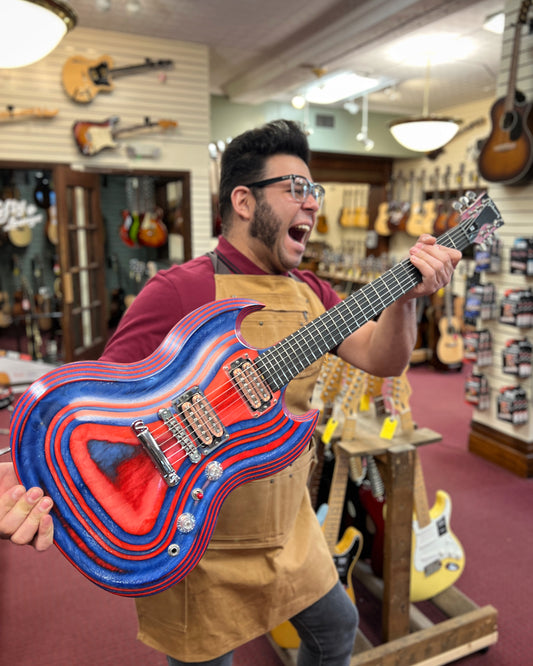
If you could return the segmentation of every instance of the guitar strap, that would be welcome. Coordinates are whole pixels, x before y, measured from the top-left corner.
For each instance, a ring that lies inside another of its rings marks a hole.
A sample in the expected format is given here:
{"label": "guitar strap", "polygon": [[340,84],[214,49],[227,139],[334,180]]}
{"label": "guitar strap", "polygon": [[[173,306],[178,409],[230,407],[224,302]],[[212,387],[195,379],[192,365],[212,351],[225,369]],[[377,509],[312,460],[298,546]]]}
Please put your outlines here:
{"label": "guitar strap", "polygon": [[[239,270],[234,264],[217,249],[217,250],[207,252],[206,254],[211,260],[215,274],[243,274],[243,271]],[[303,282],[293,273],[288,271],[288,276],[300,282]]]}

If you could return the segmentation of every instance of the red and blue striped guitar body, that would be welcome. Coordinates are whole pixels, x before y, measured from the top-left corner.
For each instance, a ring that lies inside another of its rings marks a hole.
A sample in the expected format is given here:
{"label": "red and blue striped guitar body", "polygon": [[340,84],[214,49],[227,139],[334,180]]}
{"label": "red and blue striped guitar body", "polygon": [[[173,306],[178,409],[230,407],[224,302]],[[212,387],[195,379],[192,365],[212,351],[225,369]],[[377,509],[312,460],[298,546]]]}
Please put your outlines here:
{"label": "red and blue striped guitar body", "polygon": [[[143,596],[161,591],[181,580],[202,557],[211,537],[221,505],[230,491],[240,484],[270,475],[289,465],[307,447],[316,422],[316,412],[295,418],[285,409],[282,398],[284,389],[271,393],[266,405],[255,411],[235,380],[230,379],[231,365],[241,358],[252,360],[261,352],[246,345],[239,335],[241,317],[261,306],[251,301],[234,299],[212,303],[192,313],[173,328],[162,344],[148,359],[129,365],[95,361],[70,363],[39,378],[20,398],[12,418],[11,443],[16,471],[25,487],[40,486],[54,501],[53,513],[56,545],[85,576],[104,589],[125,596]],[[179,480],[172,478],[170,484],[140,441],[147,429]],[[209,400],[208,406],[194,412],[195,400]],[[202,423],[214,416],[214,424]],[[160,409],[168,422],[161,420]]]}

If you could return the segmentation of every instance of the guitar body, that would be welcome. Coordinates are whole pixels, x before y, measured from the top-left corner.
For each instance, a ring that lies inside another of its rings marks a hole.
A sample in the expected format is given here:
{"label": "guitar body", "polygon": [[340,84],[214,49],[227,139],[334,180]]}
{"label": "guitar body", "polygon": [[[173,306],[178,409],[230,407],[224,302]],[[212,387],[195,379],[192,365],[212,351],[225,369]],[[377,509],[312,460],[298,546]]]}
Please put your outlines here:
{"label": "guitar body", "polygon": [[423,233],[425,233],[425,216],[423,208],[421,204],[416,204],[412,209],[409,217],[406,224],[406,230],[407,234],[414,237],[418,237]]}
{"label": "guitar body", "polygon": [[460,332],[460,323],[457,317],[453,316],[443,316],[439,322],[439,329],[440,335],[436,347],[436,353],[440,362],[445,365],[456,365],[462,363],[464,356],[464,343],[462,335]]}
{"label": "guitar body", "polygon": [[515,101],[512,111],[505,111],[505,98],[501,98],[494,103],[491,109],[491,120],[492,126],[491,133],[482,146],[478,160],[478,166],[481,177],[490,182],[499,182],[505,184],[518,184],[529,178],[533,164],[533,122],[532,107],[530,103]]}
{"label": "guitar body", "polygon": [[390,214],[389,209],[391,203],[387,201],[379,204],[377,216],[374,222],[374,229],[378,235],[383,236],[390,236],[392,232],[388,224]]}
{"label": "guitar body", "polygon": [[329,230],[328,223],[326,215],[322,214],[321,214],[317,216],[317,222],[316,231],[323,234],[327,233]]}
{"label": "guitar body", "polygon": [[107,55],[102,56],[96,60],[91,60],[80,55],[76,55],[67,59],[63,67],[62,74],[62,81],[64,89],[68,96],[73,100],[79,103],[90,103],[96,96],[99,92],[110,92],[114,89],[114,85],[110,77],[110,71],[113,65],[113,59]]}
{"label": "guitar body", "polygon": [[359,488],[359,495],[361,503],[373,524],[373,530],[371,552],[370,556],[372,572],[377,576],[381,578],[383,574],[384,540],[385,534],[385,509],[386,503],[383,496],[374,496],[369,484],[363,483]]}
{"label": "guitar body", "polygon": [[76,121],[72,127],[74,138],[81,153],[86,156],[93,156],[107,148],[115,148],[119,145],[115,140],[113,134],[117,119],[111,118],[107,120],[100,122]]}
{"label": "guitar body", "polygon": [[413,526],[410,589],[410,600],[414,602],[426,600],[438,594],[453,585],[462,573],[464,568],[465,560],[463,548],[455,536],[450,530],[451,500],[449,496],[445,491],[439,490],[436,494],[436,501],[430,512],[431,522],[423,528],[419,526],[417,520],[413,520]]}
{"label": "guitar body", "polygon": [[154,212],[145,213],[139,227],[137,239],[140,244],[147,247],[158,248],[162,246],[167,242],[168,232],[166,227],[162,219],[163,215],[162,209],[158,209]]}
{"label": "guitar body", "polygon": [[[229,376],[231,364],[256,358],[261,352],[245,345],[239,334],[240,322],[248,313],[261,307],[258,303],[238,298],[209,304],[188,315],[174,327],[157,350],[145,360],[130,365],[101,362],[77,362],[55,369],[38,380],[22,395],[13,414],[10,439],[16,472],[23,485],[41,487],[54,501],[53,515],[56,546],[87,578],[108,591],[125,596],[141,596],[159,592],[182,580],[201,558],[213,533],[220,508],[229,491],[243,483],[270,475],[290,465],[308,445],[319,414],[315,410],[294,418],[284,407],[284,389],[273,394],[259,408],[253,407]],[[158,450],[179,478],[166,480],[139,439],[142,431],[156,442]],[[158,413],[162,408],[173,414],[170,425]],[[246,371],[242,365],[234,374]]]}

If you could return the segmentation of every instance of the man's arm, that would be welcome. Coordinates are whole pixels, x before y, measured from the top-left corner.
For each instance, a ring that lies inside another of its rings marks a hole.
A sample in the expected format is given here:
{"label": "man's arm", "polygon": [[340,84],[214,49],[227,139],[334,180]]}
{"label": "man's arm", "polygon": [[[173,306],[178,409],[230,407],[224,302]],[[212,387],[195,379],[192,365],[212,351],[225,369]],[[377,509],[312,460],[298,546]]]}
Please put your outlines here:
{"label": "man's arm", "polygon": [[424,280],[382,312],[377,322],[369,322],[355,332],[339,345],[338,354],[344,360],[369,373],[378,376],[399,376],[409,362],[417,338],[416,298],[434,293],[449,283],[461,255],[458,250],[437,245],[433,236],[424,233],[409,251],[410,260],[420,272]]}
{"label": "man's arm", "polygon": [[0,463],[0,539],[10,539],[13,543],[21,545],[29,544],[39,551],[45,550],[53,544],[53,521],[49,513],[53,505],[51,498],[45,497],[43,491],[37,487],[26,490],[18,481],[12,463]]}

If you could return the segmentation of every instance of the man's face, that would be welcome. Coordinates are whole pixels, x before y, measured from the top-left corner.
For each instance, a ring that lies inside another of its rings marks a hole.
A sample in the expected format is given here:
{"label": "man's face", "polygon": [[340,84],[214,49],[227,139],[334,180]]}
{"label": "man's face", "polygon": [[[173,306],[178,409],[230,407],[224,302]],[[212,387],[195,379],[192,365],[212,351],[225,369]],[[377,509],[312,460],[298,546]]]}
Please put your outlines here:
{"label": "man's face", "polygon": [[[248,231],[250,247],[263,268],[274,273],[285,272],[296,268],[301,262],[307,242],[312,231],[319,205],[311,194],[302,202],[295,201],[291,193],[291,180],[284,180],[256,190],[256,203],[253,216]],[[267,160],[264,180],[290,174],[302,175],[311,181],[311,175],[305,163],[297,157],[288,155],[276,155]]]}

